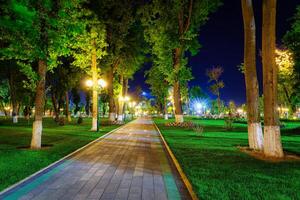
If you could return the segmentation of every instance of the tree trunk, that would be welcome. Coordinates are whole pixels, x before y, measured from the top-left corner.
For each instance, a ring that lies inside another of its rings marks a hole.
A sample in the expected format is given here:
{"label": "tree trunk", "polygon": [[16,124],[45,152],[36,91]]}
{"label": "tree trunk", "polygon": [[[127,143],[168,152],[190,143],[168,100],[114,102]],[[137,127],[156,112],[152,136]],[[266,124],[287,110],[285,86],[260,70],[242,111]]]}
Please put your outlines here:
{"label": "tree trunk", "polygon": [[68,90],[65,95],[66,107],[65,111],[66,113],[67,121],[70,122],[71,122],[71,117],[69,109],[69,97]]}
{"label": "tree trunk", "polygon": [[123,97],[124,93],[124,79],[123,75],[120,75],[121,90],[120,94],[122,98],[120,99],[119,99],[118,114],[118,118],[117,120],[121,122],[123,122],[123,113],[124,99],[123,100],[124,96]]}
{"label": "tree trunk", "polygon": [[262,52],[263,74],[264,105],[264,155],[271,157],[284,157],[281,141],[280,128],[279,124],[277,106],[278,106],[277,99],[277,73],[278,69],[275,63],[275,43],[276,9],[276,0],[263,0],[263,12],[262,35]]}
{"label": "tree trunk", "polygon": [[174,68],[176,75],[173,87],[173,93],[175,112],[175,121],[180,123],[184,121],[183,116],[181,99],[180,88],[180,83],[179,79],[178,74],[180,67],[181,62],[182,50],[181,48],[177,48],[175,49],[174,60]]}
{"label": "tree trunk", "polygon": [[35,119],[34,119],[32,132],[31,147],[33,149],[37,149],[41,148],[42,127],[42,123],[43,113],[45,101],[45,81],[46,77],[47,65],[46,60],[39,60],[38,63],[38,71],[39,79],[37,83],[35,101]]}
{"label": "tree trunk", "polygon": [[55,117],[55,121],[58,121],[59,117],[59,110],[57,104],[57,100],[55,95],[54,92],[51,92],[51,97],[54,113]]}
{"label": "tree trunk", "polygon": [[168,120],[168,116],[167,105],[167,99],[168,98],[164,97],[164,99],[163,103],[164,101],[163,105],[164,103],[163,107],[165,108],[163,108],[164,112],[164,119],[167,120]]}
{"label": "tree trunk", "polygon": [[112,66],[109,70],[108,75],[108,81],[107,79],[108,83],[107,85],[108,89],[109,103],[109,121],[115,121],[116,109],[114,99],[114,90],[113,83],[114,73],[114,69]]}
{"label": "tree trunk", "polygon": [[14,71],[10,69],[9,72],[9,88],[10,94],[12,105],[12,117],[13,123],[18,123],[18,106],[16,90],[15,82],[16,82],[15,72],[12,72]]}
{"label": "tree trunk", "polygon": [[[124,78],[123,81],[123,97],[127,97],[128,89],[128,78]],[[123,117],[124,119],[122,120],[125,120],[125,116],[126,112],[125,114],[127,108],[126,107],[128,102],[127,101],[126,99],[123,104],[122,113],[123,111]]]}
{"label": "tree trunk", "polygon": [[97,117],[98,111],[98,76],[97,71],[96,56],[96,52],[95,41],[93,41],[92,60],[92,64],[91,68],[92,74],[92,79],[93,83],[92,90],[92,126],[91,131],[97,131],[97,125],[98,121]]}
{"label": "tree trunk", "polygon": [[250,148],[256,150],[263,150],[263,138],[262,129],[260,121],[260,115],[258,105],[259,107],[259,91],[257,78],[256,65],[256,33],[255,20],[253,10],[252,0],[242,0],[242,7],[244,27],[244,55],[245,77],[246,92],[247,102],[247,109],[248,131],[248,140]]}
{"label": "tree trunk", "polygon": [[[217,99],[218,111],[219,115],[221,112],[221,102],[219,89],[218,88],[217,95]],[[217,82],[216,84],[218,84]]]}

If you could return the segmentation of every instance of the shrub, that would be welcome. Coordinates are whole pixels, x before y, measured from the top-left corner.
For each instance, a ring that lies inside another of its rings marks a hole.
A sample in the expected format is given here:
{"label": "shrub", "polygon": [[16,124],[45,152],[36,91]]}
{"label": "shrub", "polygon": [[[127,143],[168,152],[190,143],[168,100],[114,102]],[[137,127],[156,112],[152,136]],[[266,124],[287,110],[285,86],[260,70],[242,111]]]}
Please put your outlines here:
{"label": "shrub", "polygon": [[234,119],[229,117],[227,119],[226,117],[224,121],[225,123],[225,129],[228,130],[232,130],[233,128],[233,123]]}
{"label": "shrub", "polygon": [[188,128],[192,129],[194,127],[194,123],[192,122],[168,122],[170,123],[165,123],[165,126],[172,127],[177,127]]}
{"label": "shrub", "polygon": [[58,121],[58,123],[60,126],[64,126],[65,124],[65,118],[64,117],[60,117]]}
{"label": "shrub", "polygon": [[82,117],[78,117],[77,124],[82,124],[83,122],[83,118]]}
{"label": "shrub", "polygon": [[199,135],[202,136],[203,134],[204,129],[203,126],[202,126],[198,124],[194,124],[193,130]]}

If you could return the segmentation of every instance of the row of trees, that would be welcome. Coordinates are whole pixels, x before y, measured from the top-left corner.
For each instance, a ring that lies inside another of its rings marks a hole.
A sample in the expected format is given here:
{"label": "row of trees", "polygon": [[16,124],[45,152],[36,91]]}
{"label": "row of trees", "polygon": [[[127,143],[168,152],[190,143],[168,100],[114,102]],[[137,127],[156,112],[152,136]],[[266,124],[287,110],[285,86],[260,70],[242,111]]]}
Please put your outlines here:
{"label": "row of trees", "polygon": [[[278,87],[285,93],[284,97],[290,101],[297,101],[299,90],[297,83],[299,83],[299,74],[293,72],[299,70],[299,31],[299,8],[292,30],[288,32],[284,39],[285,44],[293,51],[296,61],[295,70],[289,70],[288,67],[294,67],[290,63],[282,62],[280,63],[276,62],[276,58],[280,60],[280,56],[276,50],[275,38],[276,18],[276,0],[264,0],[262,3],[263,11],[262,18],[262,47],[264,110],[264,135],[260,121],[259,102],[259,92],[256,65],[256,31],[252,0],[241,0],[244,26],[244,64],[243,68],[245,77],[247,102],[248,130],[249,145],[251,149],[263,151],[266,156],[277,157],[283,157],[283,152],[281,143],[279,122],[278,115],[278,95]],[[189,51],[193,54],[196,54],[199,48],[198,40],[194,38],[200,26],[205,21],[200,14],[212,12],[219,5],[218,1],[210,2],[209,7],[199,6],[206,9],[193,13],[193,3],[191,0],[188,4],[180,4],[175,16],[173,12],[179,6],[168,5],[169,9],[165,14],[167,19],[160,15],[160,8],[164,9],[164,4],[154,3],[151,11],[156,10],[151,16],[159,16],[147,21],[146,36],[146,40],[153,46],[152,53],[155,56],[154,65],[147,73],[148,78],[147,82],[150,84],[153,94],[158,97],[159,102],[164,106],[168,95],[168,88],[173,85],[173,103],[175,107],[175,114],[176,122],[183,122],[180,89],[187,88],[187,81],[192,78],[189,69],[186,65],[186,60],[184,52]],[[207,73],[210,78],[214,83],[210,88],[213,93],[218,97],[218,106],[220,111],[221,104],[219,89],[224,87],[224,83],[218,79],[222,73],[222,68],[215,68]],[[281,70],[279,71],[280,65],[284,66],[287,71]],[[293,89],[288,90],[287,84]],[[190,20],[194,23],[191,27]],[[165,80],[163,83],[157,80]],[[278,82],[278,73],[280,78]]]}
{"label": "row of trees", "polygon": [[[260,121],[259,102],[259,92],[256,68],[256,35],[255,20],[253,10],[252,0],[241,0],[244,24],[244,70],[246,86],[247,105],[248,125],[248,137],[250,149],[263,151],[266,156],[275,157],[283,157],[284,155],[281,142],[280,125],[278,114],[278,88],[283,85],[286,93],[286,97],[290,97],[285,86],[288,82],[285,75],[294,71],[288,68],[291,67],[291,61],[288,60],[288,62],[284,64],[276,61],[282,61],[283,60],[276,49],[276,0],[264,0],[262,3],[263,10],[262,19],[262,56],[263,72],[264,116],[264,134],[262,134],[262,129]],[[285,40],[288,47],[295,42],[289,37],[298,31],[294,28],[300,23],[298,18],[293,27],[292,31],[287,33]],[[295,85],[294,73],[290,74],[291,85]],[[299,94],[299,90],[294,90],[295,94]],[[298,52],[291,48],[295,53],[295,58]],[[278,76],[283,79],[278,81]],[[296,46],[299,48],[299,42]],[[285,65],[282,69],[281,65]]]}
{"label": "row of trees", "polygon": [[[33,103],[35,112],[32,133],[31,148],[41,148],[42,123],[47,99],[51,98],[56,119],[58,118],[62,104],[65,104],[65,112],[70,121],[69,103],[71,90],[76,92],[83,84],[81,80],[91,76],[93,81],[92,98],[92,115],[93,119],[92,130],[96,130],[98,106],[97,97],[99,93],[98,80],[101,77],[107,80],[108,86],[107,91],[109,104],[110,120],[114,122],[117,110],[119,120],[123,120],[123,113],[124,107],[123,102],[118,98],[126,95],[128,87],[128,81],[144,62],[147,45],[144,43],[142,27],[137,12],[141,5],[129,0],[112,1],[98,1],[94,2],[83,0],[68,1],[64,0],[12,1],[8,0],[1,4],[0,19],[1,36],[0,40],[1,50],[1,66],[9,70],[9,74],[4,71],[3,75],[9,82],[10,99],[13,109],[14,122],[17,122],[20,104],[30,107]],[[32,102],[24,102],[24,97],[32,97]],[[75,94],[73,101],[79,101]]]}

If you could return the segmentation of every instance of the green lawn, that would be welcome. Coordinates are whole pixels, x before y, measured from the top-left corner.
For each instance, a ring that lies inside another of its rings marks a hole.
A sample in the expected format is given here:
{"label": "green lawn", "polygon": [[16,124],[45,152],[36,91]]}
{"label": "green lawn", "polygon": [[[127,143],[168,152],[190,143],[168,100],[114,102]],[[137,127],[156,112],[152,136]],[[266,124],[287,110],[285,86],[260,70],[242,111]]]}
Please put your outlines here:
{"label": "green lawn", "polygon": [[49,145],[50,147],[40,150],[21,149],[20,147],[25,147],[30,144],[31,136],[31,127],[32,122],[28,123],[22,118],[18,124],[14,125],[8,120],[1,119],[0,122],[0,191],[41,169],[65,156],[111,130],[117,128],[117,125],[105,126],[101,126],[101,132],[97,133],[89,131],[91,127],[91,119],[85,118],[83,124],[77,125],[74,119],[70,125],[60,126],[54,123],[53,119],[45,118],[43,126],[44,126],[42,141],[42,145]]}
{"label": "green lawn", "polygon": [[[193,118],[187,118],[186,120],[198,123],[204,126],[204,134],[202,136],[190,130],[164,126],[165,120],[159,119],[154,119],[158,126],[192,184],[195,191],[200,199],[272,199],[276,200],[285,199],[300,199],[300,161],[290,161],[277,163],[273,163],[256,159],[238,150],[236,146],[247,146],[247,129],[246,124],[234,124],[234,129],[227,132],[224,128],[224,120],[204,120]],[[300,155],[300,122],[288,122],[282,130],[283,149]]]}

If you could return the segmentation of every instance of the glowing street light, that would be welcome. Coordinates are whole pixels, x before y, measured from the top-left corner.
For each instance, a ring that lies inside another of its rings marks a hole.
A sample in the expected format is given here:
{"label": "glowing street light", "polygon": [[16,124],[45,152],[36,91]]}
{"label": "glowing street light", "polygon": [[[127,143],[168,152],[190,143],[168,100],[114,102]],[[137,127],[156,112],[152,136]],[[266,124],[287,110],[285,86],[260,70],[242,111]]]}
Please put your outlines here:
{"label": "glowing street light", "polygon": [[98,80],[98,85],[102,87],[103,88],[105,88],[107,86],[107,82],[105,80],[101,79]]}
{"label": "glowing street light", "polygon": [[88,80],[87,79],[86,84],[88,87],[92,87],[93,85],[93,81],[92,80]]}
{"label": "glowing street light", "polygon": [[[90,88],[92,88],[96,90],[99,90],[99,94],[101,93],[101,89],[105,88],[107,86],[107,82],[105,80],[101,79],[100,78],[97,82],[98,89],[97,87],[95,88],[92,86],[94,86],[94,85],[93,81],[89,79],[89,80],[86,81],[86,86]],[[97,111],[97,132],[99,132],[99,124],[100,122],[99,113],[101,100],[99,95],[97,95],[97,100],[98,104]]]}

